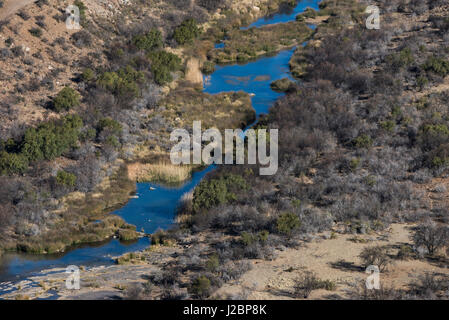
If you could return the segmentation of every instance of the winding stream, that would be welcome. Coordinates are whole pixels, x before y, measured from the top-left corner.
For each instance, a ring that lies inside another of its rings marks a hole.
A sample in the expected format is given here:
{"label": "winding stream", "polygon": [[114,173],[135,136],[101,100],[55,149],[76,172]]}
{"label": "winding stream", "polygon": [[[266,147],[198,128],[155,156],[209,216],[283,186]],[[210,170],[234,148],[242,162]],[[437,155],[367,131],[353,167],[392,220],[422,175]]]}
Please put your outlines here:
{"label": "winding stream", "polygon": [[[284,94],[271,91],[270,82],[287,77],[291,78],[289,71],[289,61],[295,49],[289,49],[271,57],[264,57],[250,63],[221,66],[217,66],[216,70],[212,75],[205,77],[204,91],[211,94],[230,91],[244,91],[253,95],[252,102],[258,116],[263,113],[267,113],[271,105]],[[70,265],[86,266],[109,265],[113,263],[112,257],[145,249],[150,245],[150,240],[145,237],[136,242],[130,243],[121,242],[116,239],[109,240],[103,243],[93,244],[76,247],[64,254],[56,255],[35,255],[12,253],[5,253],[0,259],[0,294],[5,293],[7,281],[15,281],[36,274],[43,274],[39,271],[59,267],[66,267]],[[150,183],[137,183],[137,192],[138,198],[130,199],[127,205],[113,213],[120,216],[129,223],[137,226],[137,230],[143,230],[147,233],[152,233],[158,229],[166,229],[173,225],[177,205],[182,196],[193,189],[203,178],[209,172],[215,168],[211,166],[202,171],[194,173],[192,179],[180,187],[172,188]],[[308,6],[318,10],[319,0],[303,0],[294,8],[260,19],[248,27],[259,27],[272,24],[293,21],[298,13],[303,12]]]}

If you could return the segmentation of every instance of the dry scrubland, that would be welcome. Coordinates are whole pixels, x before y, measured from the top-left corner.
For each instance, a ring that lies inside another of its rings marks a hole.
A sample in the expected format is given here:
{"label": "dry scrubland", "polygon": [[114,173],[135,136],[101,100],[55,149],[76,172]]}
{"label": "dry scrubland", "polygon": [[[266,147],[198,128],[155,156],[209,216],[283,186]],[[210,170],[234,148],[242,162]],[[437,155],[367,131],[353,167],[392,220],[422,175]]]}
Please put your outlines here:
{"label": "dry scrubland", "polygon": [[[120,297],[134,299],[274,298],[379,299],[445,299],[449,290],[447,249],[449,240],[447,191],[449,158],[446,151],[449,143],[447,77],[449,73],[448,49],[449,9],[446,1],[375,1],[383,13],[381,30],[365,29],[366,1],[348,1],[323,0],[319,14],[308,11],[297,20],[315,19],[320,24],[305,48],[299,48],[290,62],[294,75],[301,79],[260,121],[256,128],[280,128],[280,170],[274,177],[259,177],[257,166],[222,167],[207,177],[183,203],[177,228],[152,235],[153,246],[145,251],[116,258],[119,265],[100,269],[86,269],[81,277],[91,283],[75,296],[63,290],[60,274],[33,279],[46,282],[41,288],[32,288],[25,280],[18,291],[7,297],[22,299],[48,295],[48,288],[56,288],[63,298]],[[163,96],[148,111],[147,125],[152,128],[149,145],[136,147],[135,156],[150,159],[167,151],[165,124],[177,120],[161,114],[176,114],[194,106],[189,101],[205,101],[201,93],[195,94],[195,86],[186,89],[192,99],[178,99],[169,93],[184,89],[181,80],[167,85],[161,91]],[[244,37],[259,39],[268,30],[238,31],[237,27],[255,17],[243,11],[223,10],[205,24],[209,29],[181,51],[178,46],[171,51],[179,54],[183,62],[187,61],[185,54],[212,60],[211,44],[231,33],[237,39]],[[364,268],[369,264],[381,265],[382,291],[363,290]],[[108,120],[95,124],[98,132],[92,144],[107,140],[101,133],[105,127],[109,135],[120,126]],[[153,81],[162,81],[167,74],[159,69]],[[125,121],[120,121],[122,132],[120,143],[127,136]],[[152,49],[140,59],[157,60]],[[182,78],[183,68],[174,67],[171,74]],[[116,46],[132,56],[132,48],[122,44]],[[128,116],[140,108],[135,106],[125,112]],[[167,36],[165,45],[171,45],[176,41]],[[128,71],[128,76],[137,80],[140,76]],[[100,90],[102,100],[112,98]],[[255,2],[238,2],[252,7]],[[104,158],[103,147],[96,147]],[[113,54],[109,63],[117,63]],[[222,106],[226,109],[231,105],[229,101]],[[243,122],[234,120],[237,127]],[[178,115],[181,124],[185,119]]]}

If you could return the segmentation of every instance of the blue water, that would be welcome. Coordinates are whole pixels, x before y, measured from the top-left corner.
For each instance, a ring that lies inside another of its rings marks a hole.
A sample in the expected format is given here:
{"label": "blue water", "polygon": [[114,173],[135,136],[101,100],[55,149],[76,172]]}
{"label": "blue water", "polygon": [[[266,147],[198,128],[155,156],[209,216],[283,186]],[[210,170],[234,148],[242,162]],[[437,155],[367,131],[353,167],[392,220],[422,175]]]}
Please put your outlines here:
{"label": "blue water", "polygon": [[300,0],[297,6],[293,8],[288,6],[283,7],[280,12],[264,17],[256,21],[247,27],[241,29],[248,29],[254,27],[260,27],[274,24],[290,22],[295,20],[297,15],[305,11],[309,7],[318,11],[319,9],[319,1],[315,0]]}
{"label": "blue water", "polygon": [[159,229],[168,229],[173,225],[176,211],[179,201],[183,195],[193,190],[196,185],[201,181],[206,174],[215,168],[211,166],[204,170],[194,173],[190,181],[180,187],[167,187],[156,184],[148,183],[141,183],[137,184],[137,191],[138,199],[131,199],[126,206],[113,213],[123,218],[126,222],[137,226],[139,231],[143,230],[146,233],[153,233]]}
{"label": "blue water", "polygon": [[[0,260],[0,281],[11,281],[15,279],[21,279],[25,276],[30,276],[41,270],[49,269],[57,267],[66,267],[73,264],[78,266],[87,265],[91,266],[96,265],[113,264],[112,257],[121,255],[129,252],[140,251],[146,248],[151,244],[149,238],[143,238],[135,242],[127,244],[114,239],[105,243],[91,244],[74,249],[63,255],[34,255],[28,254],[6,253]],[[0,294],[2,291],[0,286]]]}
{"label": "blue water", "polygon": [[[270,82],[287,77],[292,79],[289,70],[289,61],[295,49],[291,49],[282,52],[272,57],[265,57],[250,63],[222,66],[218,66],[213,74],[205,78],[205,84],[204,91],[212,94],[231,91],[244,91],[253,95],[252,102],[257,114],[267,113],[271,105],[283,94],[275,92],[270,89]],[[66,267],[70,265],[84,266],[105,265],[114,263],[111,257],[146,249],[150,244],[150,240],[146,237],[132,243],[124,243],[114,239],[103,243],[86,245],[75,248],[62,255],[34,255],[11,253],[5,253],[0,259],[0,293],[6,293],[2,289],[2,282],[22,279],[43,270],[58,267]],[[194,173],[190,181],[179,187],[167,187],[150,183],[137,183],[137,199],[132,199],[121,209],[113,213],[120,216],[127,222],[137,226],[138,232],[143,229],[145,233],[152,233],[158,229],[167,229],[173,225],[176,209],[182,196],[193,189],[208,172],[212,171],[215,167],[211,166],[202,171]],[[319,0],[307,0],[300,2],[293,12],[276,14],[266,19],[260,19],[251,25],[257,27],[269,24],[286,22],[294,20],[297,14],[301,12],[307,7],[318,9]]]}
{"label": "blue water", "polygon": [[212,75],[204,77],[204,91],[211,94],[233,91],[244,91],[254,95],[251,99],[257,114],[267,113],[272,104],[284,94],[271,90],[270,86],[271,82],[287,77],[293,80],[289,72],[289,62],[293,54],[295,49],[286,50],[272,57],[265,57],[253,62],[242,64],[217,66],[215,71]]}
{"label": "blue water", "polygon": [[[9,281],[31,275],[38,271],[58,267],[66,267],[70,265],[102,265],[114,263],[112,257],[131,252],[141,251],[150,245],[150,239],[142,238],[135,242],[127,243],[114,239],[105,243],[91,244],[72,249],[67,254],[51,255],[39,255],[7,253],[0,259],[0,281]],[[131,199],[125,207],[112,213],[121,217],[129,223],[137,226],[140,232],[142,228],[145,233],[153,233],[159,229],[167,229],[173,225],[177,206],[182,195],[190,191],[200,182],[204,175],[213,170],[213,165],[202,171],[194,173],[191,180],[181,187],[171,188],[149,183],[138,183],[137,188],[137,194],[139,198]],[[0,285],[0,293],[3,291]]]}

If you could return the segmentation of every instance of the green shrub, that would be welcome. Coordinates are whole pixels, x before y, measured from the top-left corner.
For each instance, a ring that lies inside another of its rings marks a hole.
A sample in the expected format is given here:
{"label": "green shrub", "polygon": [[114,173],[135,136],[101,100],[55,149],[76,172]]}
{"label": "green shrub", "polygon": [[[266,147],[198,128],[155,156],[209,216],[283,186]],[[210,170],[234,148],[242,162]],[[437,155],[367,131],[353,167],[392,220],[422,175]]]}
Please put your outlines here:
{"label": "green shrub", "polygon": [[197,188],[196,187],[194,193],[193,206],[194,212],[198,212],[202,209],[209,209],[218,205],[226,203],[227,199],[226,195],[227,191],[226,183],[221,179],[214,179],[210,180],[203,180]]}
{"label": "green shrub", "polygon": [[144,50],[148,52],[162,47],[163,46],[162,35],[160,31],[154,28],[147,33],[142,35],[138,35],[133,37],[132,42],[135,46],[141,50]]}
{"label": "green shrub", "polygon": [[207,75],[212,74],[215,70],[215,63],[214,63],[210,61],[205,61],[202,67],[202,70],[203,74]]}
{"label": "green shrub", "polygon": [[177,43],[181,45],[192,42],[192,40],[199,36],[201,32],[195,19],[187,19],[179,26],[174,30],[174,34],[173,36]]}
{"label": "green shrub", "polygon": [[86,68],[81,75],[81,79],[85,82],[89,82],[93,80],[95,77],[95,72],[91,69],[90,68]]}
{"label": "green shrub", "polygon": [[422,75],[418,77],[416,81],[417,85],[420,89],[422,89],[427,86],[427,85],[429,82],[428,78],[426,76],[422,76]]}
{"label": "green shrub", "polygon": [[107,129],[113,132],[114,133],[119,134],[122,130],[122,125],[118,122],[110,118],[103,118],[98,122],[97,127],[98,132],[102,132],[103,130]]}
{"label": "green shrub", "polygon": [[351,170],[355,170],[360,166],[361,160],[360,158],[355,158],[351,159],[349,166],[350,165]]}
{"label": "green shrub", "polygon": [[263,243],[267,241],[268,240],[269,232],[265,230],[255,234],[247,232],[242,232],[241,235],[241,242],[242,242],[244,246],[249,246],[255,243],[259,242]]}
{"label": "green shrub", "polygon": [[30,34],[36,37],[41,37],[43,33],[41,29],[36,27],[34,28],[29,29]]}
{"label": "green shrub", "polygon": [[74,3],[74,5],[78,7],[80,11],[80,17],[82,23],[85,18],[85,15],[87,7],[85,5],[81,0],[75,0]]}
{"label": "green shrub", "polygon": [[289,236],[291,236],[292,232],[298,228],[300,227],[301,223],[298,216],[296,214],[292,213],[283,213],[278,217],[276,222],[277,230],[280,233]]}
{"label": "green shrub", "polygon": [[422,66],[424,70],[429,71],[431,71],[443,77],[444,77],[449,74],[449,61],[443,58],[432,56],[427,59],[426,63]]}
{"label": "green shrub", "polygon": [[206,263],[206,269],[211,272],[214,272],[218,269],[219,265],[219,258],[217,254],[214,254],[210,256]]}
{"label": "green shrub", "polygon": [[57,172],[56,180],[57,184],[70,187],[74,187],[76,183],[76,177],[74,174],[66,172],[62,170],[61,170]]}
{"label": "green shrub", "polygon": [[134,68],[128,65],[127,67],[121,69],[117,72],[106,72],[101,75],[97,81],[97,86],[109,91],[114,94],[120,97],[125,98],[136,98],[140,95],[140,91],[139,84],[143,83],[145,79],[143,72],[135,70]]}
{"label": "green shrub", "polygon": [[36,128],[30,128],[26,130],[20,151],[31,161],[45,160],[51,160],[59,156],[73,147],[77,145],[80,130],[83,125],[81,118],[75,115],[70,115],[65,117],[62,121],[56,122],[49,122],[42,124]]}
{"label": "green shrub", "polygon": [[106,145],[107,145],[111,146],[115,148],[119,148],[120,147],[120,143],[117,137],[113,135],[109,135],[106,139],[105,141]]}
{"label": "green shrub", "polygon": [[426,124],[428,125],[424,125],[421,129],[421,133],[423,134],[430,135],[445,135],[445,136],[449,135],[449,129],[447,125],[443,124]]}
{"label": "green shrub", "polygon": [[390,132],[393,132],[395,127],[395,123],[393,121],[389,120],[385,121],[382,121],[380,124],[380,125],[382,128],[383,129]]}
{"label": "green shrub", "polygon": [[305,17],[301,14],[298,14],[296,17],[296,21],[300,22],[304,22],[305,21]]}
{"label": "green shrub", "polygon": [[365,134],[363,134],[354,139],[353,143],[355,147],[360,149],[363,148],[368,148],[372,146],[373,142],[372,138]]}
{"label": "green shrub", "polygon": [[158,51],[152,52],[147,55],[150,60],[152,64],[153,67],[154,65],[161,66],[165,66],[168,70],[172,71],[176,71],[180,69],[181,65],[181,59],[176,55],[172,53],[164,51],[160,50],[162,51]]}
{"label": "green shrub", "polygon": [[304,11],[303,15],[304,17],[309,18],[313,18],[317,17],[317,12],[312,8],[308,8]]}
{"label": "green shrub", "polygon": [[211,288],[211,284],[210,280],[206,277],[205,276],[201,276],[197,278],[193,281],[193,282],[189,289],[189,292],[197,297],[201,299],[207,298],[209,296]]}
{"label": "green shrub", "polygon": [[208,180],[204,180],[194,189],[193,206],[194,212],[199,212],[202,210],[206,210],[216,206],[230,202],[235,201],[237,197],[235,193],[248,189],[248,185],[242,176],[231,174],[225,176]]}
{"label": "green shrub", "polygon": [[19,174],[25,172],[28,167],[28,160],[25,156],[21,154],[9,153],[3,150],[0,154],[0,175],[9,174]]}
{"label": "green shrub", "polygon": [[80,97],[78,92],[73,89],[69,87],[66,87],[61,90],[53,100],[53,104],[54,108],[57,112],[60,112],[64,110],[68,110],[74,107],[79,105],[80,101]]}
{"label": "green shrub", "polygon": [[442,157],[436,156],[432,159],[431,164],[431,166],[434,168],[440,168],[444,167],[449,166],[449,157]]}
{"label": "green shrub", "polygon": [[175,72],[181,68],[181,59],[177,55],[164,51],[155,51],[157,52],[152,52],[147,55],[151,62],[151,68],[154,78],[155,82],[160,85],[163,85],[172,81],[173,79],[170,72]]}

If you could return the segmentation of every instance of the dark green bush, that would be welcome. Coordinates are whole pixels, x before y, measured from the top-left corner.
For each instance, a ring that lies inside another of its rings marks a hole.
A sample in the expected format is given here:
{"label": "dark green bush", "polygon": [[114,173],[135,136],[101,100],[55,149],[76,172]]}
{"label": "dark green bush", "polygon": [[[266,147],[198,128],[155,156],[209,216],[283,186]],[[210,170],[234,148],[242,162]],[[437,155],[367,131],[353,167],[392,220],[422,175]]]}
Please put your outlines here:
{"label": "dark green bush", "polygon": [[373,142],[372,138],[369,136],[365,134],[363,134],[354,139],[353,143],[355,147],[360,149],[363,148],[368,148],[372,146]]}
{"label": "dark green bush", "polygon": [[0,154],[0,175],[11,174],[19,174],[25,172],[28,167],[28,160],[25,156],[21,154],[9,153],[3,150]]}
{"label": "dark green bush", "polygon": [[97,128],[98,132],[102,132],[103,130],[107,129],[117,134],[119,134],[120,133],[122,129],[122,125],[118,122],[110,118],[102,118],[98,123]]}
{"label": "dark green bush", "polygon": [[205,61],[202,67],[202,72],[207,75],[212,74],[215,70],[215,63],[214,63],[210,61]]}
{"label": "dark green bush", "polygon": [[64,186],[73,187],[75,186],[76,182],[76,177],[74,174],[66,172],[62,170],[61,170],[57,172],[56,180],[57,184]]}
{"label": "dark green bush", "polygon": [[65,87],[60,91],[54,99],[53,101],[53,105],[54,109],[58,112],[60,112],[64,110],[68,110],[74,107],[79,105],[80,101],[80,97],[78,92],[73,89],[69,87]]}
{"label": "dark green bush", "polygon": [[170,73],[180,69],[181,65],[181,59],[177,55],[164,51],[159,51],[155,52],[148,53],[148,57],[151,62],[151,67],[155,81],[158,85],[163,85],[172,81],[173,79]]}
{"label": "dark green bush", "polygon": [[431,71],[443,77],[444,77],[449,74],[449,61],[443,58],[432,56],[427,59],[426,63],[422,66],[424,70],[429,71]]}
{"label": "dark green bush", "polygon": [[398,70],[405,67],[409,67],[410,65],[414,63],[415,59],[414,60],[413,54],[410,48],[404,48],[398,53],[393,54],[387,57],[387,61],[393,69],[394,70]]}
{"label": "dark green bush", "polygon": [[74,5],[78,7],[80,11],[80,17],[82,23],[84,19],[87,7],[86,6],[81,0],[75,0],[74,3]]}
{"label": "dark green bush", "polygon": [[211,282],[208,278],[204,276],[199,276],[201,277],[196,278],[193,282],[189,289],[189,292],[197,297],[201,299],[207,298],[209,296],[211,288]]}
{"label": "dark green bush", "polygon": [[81,75],[81,79],[86,82],[92,81],[95,77],[95,73],[92,69],[88,68],[86,68]]}
{"label": "dark green bush", "polygon": [[177,43],[181,45],[192,42],[192,40],[199,36],[201,32],[195,19],[187,19],[179,26],[175,29],[173,37],[177,42]]}
{"label": "dark green bush", "polygon": [[36,37],[41,37],[43,32],[42,31],[40,28],[34,27],[36,28],[32,28],[29,30],[30,34]]}
{"label": "dark green bush", "polygon": [[214,254],[210,256],[206,263],[206,269],[211,272],[214,272],[218,269],[219,265],[219,258],[217,254]]}
{"label": "dark green bush", "polygon": [[296,214],[292,213],[284,213],[279,216],[276,222],[277,230],[280,233],[285,235],[290,236],[294,230],[300,227],[301,223],[298,216]]}
{"label": "dark green bush", "polygon": [[79,132],[83,124],[81,118],[75,115],[69,115],[60,122],[49,122],[42,124],[36,128],[30,128],[26,130],[22,144],[21,151],[30,161],[47,160],[51,160],[59,156],[71,148],[76,146],[78,141]]}
{"label": "dark green bush", "polygon": [[248,189],[248,185],[242,176],[230,174],[225,176],[208,180],[204,180],[194,189],[193,206],[194,212],[199,212],[202,210],[209,209],[213,207],[233,201],[236,199],[236,192]]}
{"label": "dark green bush", "polygon": [[141,50],[144,50],[148,52],[162,47],[163,46],[162,35],[160,31],[154,28],[147,33],[142,35],[138,35],[133,37],[132,42],[135,46]]}
{"label": "dark green bush", "polygon": [[127,67],[121,69],[117,72],[106,72],[101,75],[97,81],[97,86],[107,90],[116,95],[122,98],[136,98],[140,96],[140,91],[139,84],[143,83],[145,79],[143,72],[135,70],[134,68],[128,65]]}

